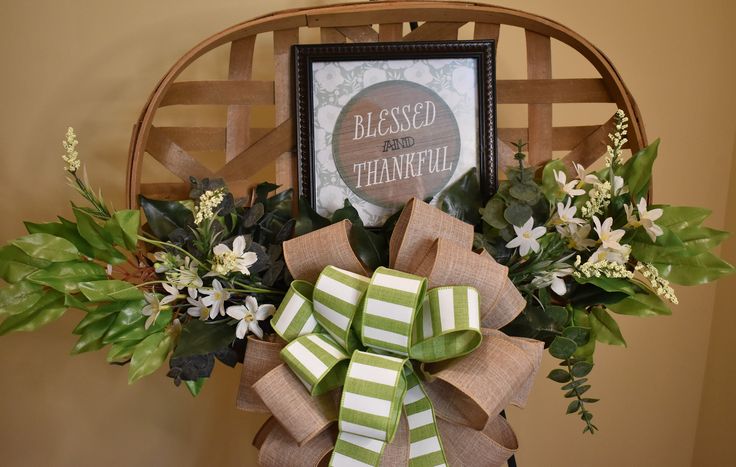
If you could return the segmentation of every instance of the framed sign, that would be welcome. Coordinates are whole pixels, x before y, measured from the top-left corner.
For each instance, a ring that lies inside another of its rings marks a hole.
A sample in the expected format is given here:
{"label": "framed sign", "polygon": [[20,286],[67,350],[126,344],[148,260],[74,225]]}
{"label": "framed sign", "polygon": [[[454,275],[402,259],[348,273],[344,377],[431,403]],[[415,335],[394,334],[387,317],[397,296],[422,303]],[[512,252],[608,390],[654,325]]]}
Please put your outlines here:
{"label": "framed sign", "polygon": [[474,168],[484,195],[490,196],[496,189],[495,89],[494,41],[455,41],[450,42],[321,44],[294,46],[296,81],[297,146],[299,165],[299,192],[319,215],[328,217],[348,200],[355,207],[367,227],[379,227],[413,196],[435,203],[439,192]]}

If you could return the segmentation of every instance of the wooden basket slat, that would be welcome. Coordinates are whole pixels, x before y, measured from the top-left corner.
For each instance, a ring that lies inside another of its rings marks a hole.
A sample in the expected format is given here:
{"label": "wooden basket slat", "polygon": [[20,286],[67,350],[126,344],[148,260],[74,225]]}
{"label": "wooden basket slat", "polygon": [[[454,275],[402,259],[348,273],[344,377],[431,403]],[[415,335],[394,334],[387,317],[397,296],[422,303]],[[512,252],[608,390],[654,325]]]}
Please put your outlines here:
{"label": "wooden basket slat", "polygon": [[475,40],[490,39],[494,40],[497,49],[500,32],[500,25],[496,23],[490,23],[474,22],[474,32],[473,37]]}
{"label": "wooden basket slat", "polygon": [[215,176],[224,178],[227,182],[243,180],[251,176],[258,171],[277,160],[282,155],[293,148],[293,138],[294,124],[293,119],[290,118],[272,130],[262,138],[255,142],[248,148],[237,156],[218,171],[216,172]]}
{"label": "wooden basket slat", "polygon": [[166,167],[172,173],[184,181],[188,181],[190,176],[201,178],[212,177],[213,173],[196,160],[193,156],[179,146],[169,137],[163,133],[159,132],[152,132],[149,138],[146,151],[153,157]]}
{"label": "wooden basket slat", "polygon": [[538,79],[516,80],[497,80],[497,104],[526,104],[577,103],[608,103],[616,101],[610,95],[603,80],[599,78],[577,78],[573,79]]}
{"label": "wooden basket slat", "polygon": [[321,43],[343,43],[347,41],[347,37],[336,28],[320,28],[320,37]]}
{"label": "wooden basket slat", "polygon": [[191,81],[174,83],[162,101],[159,107],[178,105],[267,105],[274,104],[274,82],[268,81],[219,80],[221,81]]}
{"label": "wooden basket slat", "polygon": [[171,200],[180,200],[188,198],[190,190],[190,185],[183,183],[142,183],[140,186],[140,194],[148,198],[154,199]]}
{"label": "wooden basket slat", "polygon": [[403,37],[403,41],[418,41],[441,40],[457,40],[458,32],[459,28],[463,26],[466,22],[426,22]]}
{"label": "wooden basket slat", "polygon": [[[528,149],[529,163],[534,166],[552,157],[552,105],[548,103],[543,104],[529,104],[528,109],[529,142]],[[525,30],[527,58],[527,77],[531,80],[546,80],[551,79],[551,42],[549,37],[532,31]]]}
{"label": "wooden basket slat", "polygon": [[383,42],[387,42],[398,41],[402,40],[403,34],[403,23],[383,23],[379,25],[379,41]]}
{"label": "wooden basket slat", "polygon": [[[498,40],[501,25],[523,28],[527,39],[528,80],[498,80],[498,104],[529,104],[529,128],[498,128],[499,168],[512,161],[514,148],[507,143],[520,138],[530,141],[530,160],[538,164],[550,158],[552,151],[570,150],[565,161],[576,160],[588,164],[604,153],[610,124],[552,127],[552,104],[576,102],[585,103],[614,102],[626,111],[630,119],[629,137],[631,149],[637,151],[647,142],[638,108],[615,68],[603,53],[575,32],[549,19],[507,8],[480,4],[438,1],[384,1],[308,8],[274,13],[228,28],[197,45],[177,62],[154,90],[133,132],[128,170],[128,199],[131,206],[137,203],[137,192],[181,194],[175,184],[141,184],[141,162],[147,151],[179,178],[213,175],[211,171],[199,163],[188,151],[223,151],[228,164],[214,174],[243,189],[250,187],[248,177],[276,160],[277,184],[296,185],[294,147],[290,46],[298,41],[300,27],[319,27],[321,42],[423,40],[449,40],[457,38],[458,30],[464,24],[473,23],[473,38]],[[157,108],[168,105],[225,105],[229,107],[226,128],[180,127],[154,127]],[[584,56],[600,74],[600,78],[551,80],[551,39],[559,40]],[[176,82],[177,77],[196,59],[213,49],[232,42],[227,81]],[[253,62],[252,57],[256,34],[274,31],[275,82],[252,81]],[[272,129],[251,128],[251,105],[274,105],[276,127]],[[403,38],[403,22],[426,22]]]}
{"label": "wooden basket slat", "polygon": [[[225,160],[229,161],[250,145],[251,140],[250,127],[251,118],[250,105],[229,105],[227,113],[227,127]],[[253,57],[256,36],[249,36],[232,42],[230,51],[228,76],[229,80],[242,81],[248,81],[252,79]]]}
{"label": "wooden basket slat", "polygon": [[338,31],[353,42],[378,42],[378,33],[370,26],[365,25],[363,26],[359,26],[341,27],[337,28]]}
{"label": "wooden basket slat", "polygon": [[[275,101],[275,122],[277,127],[285,122],[294,122],[290,119],[293,114],[294,88],[291,55],[292,46],[299,43],[299,28],[274,31]],[[276,184],[285,187],[296,186],[296,159],[293,155],[293,123],[288,123],[289,135],[284,137],[289,143],[276,155],[275,180]]]}
{"label": "wooden basket slat", "polygon": [[[569,163],[576,162],[586,167],[599,159],[602,154],[606,153],[606,149],[610,142],[608,135],[615,131],[615,123],[612,116],[607,122],[602,125],[596,130],[578,143],[569,153],[564,156],[564,160]],[[629,140],[629,148],[631,144]]]}

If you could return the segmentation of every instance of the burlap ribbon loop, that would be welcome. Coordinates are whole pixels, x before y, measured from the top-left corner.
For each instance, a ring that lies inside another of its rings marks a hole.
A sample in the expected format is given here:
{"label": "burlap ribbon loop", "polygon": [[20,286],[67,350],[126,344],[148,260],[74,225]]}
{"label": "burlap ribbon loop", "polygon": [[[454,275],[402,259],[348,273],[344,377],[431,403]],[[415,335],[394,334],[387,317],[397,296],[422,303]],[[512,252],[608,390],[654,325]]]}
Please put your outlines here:
{"label": "burlap ribbon loop", "polygon": [[[327,438],[335,442],[330,465],[346,465],[356,462],[371,465],[431,465],[500,465],[516,450],[516,440],[512,430],[497,414],[509,403],[523,405],[541,360],[542,342],[509,337],[495,330],[514,319],[526,303],[508,278],[506,269],[485,253],[472,253],[473,227],[414,199],[409,202],[398,220],[390,244],[390,266],[395,269],[380,268],[368,280],[365,268],[351,250],[348,238],[349,224],[345,221],[284,243],[284,255],[295,280],[272,322],[275,331],[289,343],[280,354],[289,367],[270,364],[271,371],[248,369],[253,342],[249,344],[240,391],[245,409],[259,401],[271,411],[281,427],[260,434],[262,465],[314,465],[327,459],[324,448]],[[337,440],[328,428],[335,419],[337,388],[343,383]],[[402,403],[408,425],[408,450],[405,435],[388,444],[403,424],[399,418]],[[409,358],[422,363],[423,384],[409,364]],[[466,441],[475,447],[466,451],[457,447]],[[276,449],[290,449],[289,456],[280,457]],[[442,438],[452,445],[443,451]],[[253,385],[254,374],[261,377]]]}

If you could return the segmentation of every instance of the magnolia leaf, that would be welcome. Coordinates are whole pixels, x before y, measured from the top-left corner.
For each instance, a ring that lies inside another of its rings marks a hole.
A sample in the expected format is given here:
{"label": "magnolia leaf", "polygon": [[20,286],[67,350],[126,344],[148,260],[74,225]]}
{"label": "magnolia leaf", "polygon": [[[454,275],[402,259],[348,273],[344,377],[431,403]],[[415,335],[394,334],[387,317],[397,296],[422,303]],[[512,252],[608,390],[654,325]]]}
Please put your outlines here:
{"label": "magnolia leaf", "polygon": [[717,246],[730,236],[729,232],[722,231],[705,227],[697,226],[692,226],[681,229],[676,233],[686,250],[693,255],[703,253],[709,251]]}
{"label": "magnolia leaf", "polygon": [[127,341],[125,342],[117,342],[112,344],[106,359],[108,363],[117,364],[121,364],[130,360],[136,347],[141,341]]}
{"label": "magnolia leaf", "polygon": [[456,181],[443,190],[438,197],[437,207],[441,210],[451,215],[472,225],[476,225],[480,220],[480,187],[476,168],[473,168],[467,172]]}
{"label": "magnolia leaf", "polygon": [[350,232],[349,240],[352,247],[359,259],[370,269],[376,269],[381,266],[388,266],[388,246],[386,240],[381,234],[369,231],[361,225],[353,225]]}
{"label": "magnolia leaf", "polygon": [[697,227],[713,212],[707,208],[679,206],[651,206],[650,209],[659,207],[663,210],[663,214],[656,222],[657,225],[664,227],[676,232],[689,227]]}
{"label": "magnolia leaf", "polygon": [[185,385],[192,395],[194,398],[200,393],[202,389],[204,384],[208,378],[206,377],[201,377],[195,381],[183,380]]}
{"label": "magnolia leaf", "polygon": [[105,279],[106,275],[105,269],[95,263],[83,261],[71,261],[69,262],[60,262],[54,263],[46,269],[36,271],[27,277],[28,280],[37,284],[47,286],[64,293],[72,294],[79,291],[79,283],[89,281]]}
{"label": "magnolia leaf", "polygon": [[185,229],[189,226],[194,224],[194,219],[192,211],[179,201],[171,201],[155,200],[140,196],[140,203],[145,215],[149,228],[158,239],[164,241],[168,241],[170,233],[179,228]]}
{"label": "magnolia leaf", "polygon": [[283,218],[291,217],[292,211],[292,207],[293,189],[289,188],[268,198],[265,204],[267,214],[268,213],[272,213]]}
{"label": "magnolia leaf", "polygon": [[246,209],[242,222],[242,226],[245,228],[250,228],[256,225],[257,222],[263,217],[265,212],[265,206],[259,202]]}
{"label": "magnolia leaf", "polygon": [[77,221],[77,229],[80,235],[94,248],[101,250],[106,250],[112,246],[112,238],[97,222],[92,216],[78,208],[74,208],[73,212]]}
{"label": "magnolia leaf", "polygon": [[623,293],[630,296],[636,294],[637,291],[633,285],[628,280],[620,278],[596,277],[585,278],[575,276],[575,280],[579,283],[584,284],[591,284],[607,292],[614,293]]}
{"label": "magnolia leaf", "polygon": [[564,360],[572,356],[576,349],[578,345],[573,340],[565,337],[557,336],[553,341],[549,348],[549,353],[553,356],[560,359]]}
{"label": "magnolia leaf", "polygon": [[643,316],[670,315],[671,311],[667,306],[656,294],[650,293],[639,293],[628,297],[618,302],[609,304],[606,307],[615,313],[624,315]]}
{"label": "magnolia leaf", "polygon": [[25,280],[0,289],[0,317],[7,315],[14,315],[29,310],[43,295],[43,288],[39,285]]}
{"label": "magnolia leaf", "polygon": [[65,239],[48,234],[42,233],[35,233],[16,239],[11,243],[26,254],[32,257],[53,262],[61,262],[79,259],[79,253],[76,247],[72,243]]}
{"label": "magnolia leaf", "polygon": [[621,345],[626,346],[626,343],[617,324],[611,315],[602,307],[593,307],[590,316],[590,324],[596,339],[600,342],[612,345]]}
{"label": "magnolia leaf", "polygon": [[109,314],[84,327],[84,329],[79,339],[70,353],[73,355],[100,349],[105,345],[102,340],[102,338],[113,322],[115,318],[115,314]]}
{"label": "magnolia leaf", "polygon": [[660,143],[659,138],[648,146],[644,148],[630,158],[621,168],[621,174],[626,182],[632,199],[635,203],[646,194],[649,188],[653,164],[657,156],[658,147]]}
{"label": "magnolia leaf", "polygon": [[32,307],[21,313],[15,314],[6,318],[0,325],[0,336],[4,335],[12,331],[33,331],[61,317],[67,309],[64,305],[64,299],[63,295],[55,291],[47,291]]}
{"label": "magnolia leaf", "polygon": [[315,212],[304,198],[299,198],[299,215],[297,218],[295,229],[295,236],[299,236],[330,225],[330,221]]}
{"label": "magnolia leaf", "polygon": [[235,339],[235,330],[233,326],[227,325],[225,321],[210,322],[206,322],[199,320],[192,320],[183,326],[179,339],[173,354],[173,358],[185,357],[195,355],[202,355],[214,352],[228,346]]}
{"label": "magnolia leaf", "polygon": [[547,199],[552,203],[559,201],[565,198],[565,194],[561,189],[554,176],[555,171],[566,173],[566,166],[562,160],[558,159],[559,160],[552,160],[545,165],[542,175],[542,191]]}
{"label": "magnolia leaf", "polygon": [[711,252],[706,252],[698,255],[676,258],[668,258],[666,262],[657,262],[656,260],[652,263],[658,270],[661,276],[674,283],[682,285],[697,285],[707,283],[734,272],[734,267]]}
{"label": "magnolia leaf", "polygon": [[331,223],[336,223],[346,219],[350,221],[353,226],[364,226],[363,222],[359,215],[358,211],[354,208],[348,199],[344,199],[344,207],[339,209],[334,212],[331,218]]}
{"label": "magnolia leaf", "polygon": [[141,378],[150,374],[157,370],[165,362],[173,344],[173,339],[171,335],[165,331],[161,331],[150,335],[137,345],[131,357],[128,379],[130,385]]}
{"label": "magnolia leaf", "polygon": [[118,301],[139,300],[144,297],[143,293],[136,287],[130,283],[118,280],[102,280],[98,281],[83,282],[78,285],[79,289],[86,298],[91,302],[112,301]]}

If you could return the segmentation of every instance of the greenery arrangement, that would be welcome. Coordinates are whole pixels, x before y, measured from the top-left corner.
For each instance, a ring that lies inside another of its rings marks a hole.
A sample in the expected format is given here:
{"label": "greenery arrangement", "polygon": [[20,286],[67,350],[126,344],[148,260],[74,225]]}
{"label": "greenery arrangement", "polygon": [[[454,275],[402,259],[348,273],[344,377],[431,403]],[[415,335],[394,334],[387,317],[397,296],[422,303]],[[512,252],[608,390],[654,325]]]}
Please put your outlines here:
{"label": "greenery arrangement", "polygon": [[[168,376],[197,396],[218,360],[232,367],[243,360],[248,333],[262,339],[276,339],[269,320],[292,282],[281,252],[283,241],[347,218],[352,222],[350,241],[359,258],[371,269],[388,264],[388,239],[398,216],[392,216],[380,230],[366,230],[356,210],[348,202],[329,219],[319,216],[301,199],[297,218],[292,215],[292,190],[276,193],[277,185],[260,183],[250,200],[235,199],[220,180],[191,180],[190,199],[178,201],[139,199],[147,223],[141,227],[140,210],[111,210],[91,188],[78,158],[76,137],[71,127],[63,143],[70,183],[89,204],[84,207],[72,204],[74,220],[62,218],[50,223],[26,223],[28,234],[0,248],[0,276],[8,285],[0,290],[0,335],[13,331],[32,331],[56,319],[72,308],[85,313],[73,332],[80,336],[72,354],[108,348],[107,362],[128,366],[130,383],[156,371],[168,361]],[[596,343],[626,345],[614,315],[665,316],[677,299],[670,283],[695,286],[734,272],[734,268],[711,252],[728,234],[701,225],[711,212],[704,208],[648,205],[647,197],[658,141],[624,162],[621,151],[626,142],[627,117],[619,110],[604,169],[591,172],[576,164],[573,176],[561,160],[551,161],[540,171],[524,165],[523,144],[518,143],[517,166],[509,167],[497,193],[483,207],[476,174],[468,173],[438,196],[436,207],[476,226],[475,248],[488,250],[495,259],[509,268],[509,276],[528,301],[525,310],[502,332],[544,341],[550,354],[561,362],[547,377],[559,383],[569,401],[567,413],[580,415],[586,432],[596,432],[589,406],[598,400],[588,397]]]}

